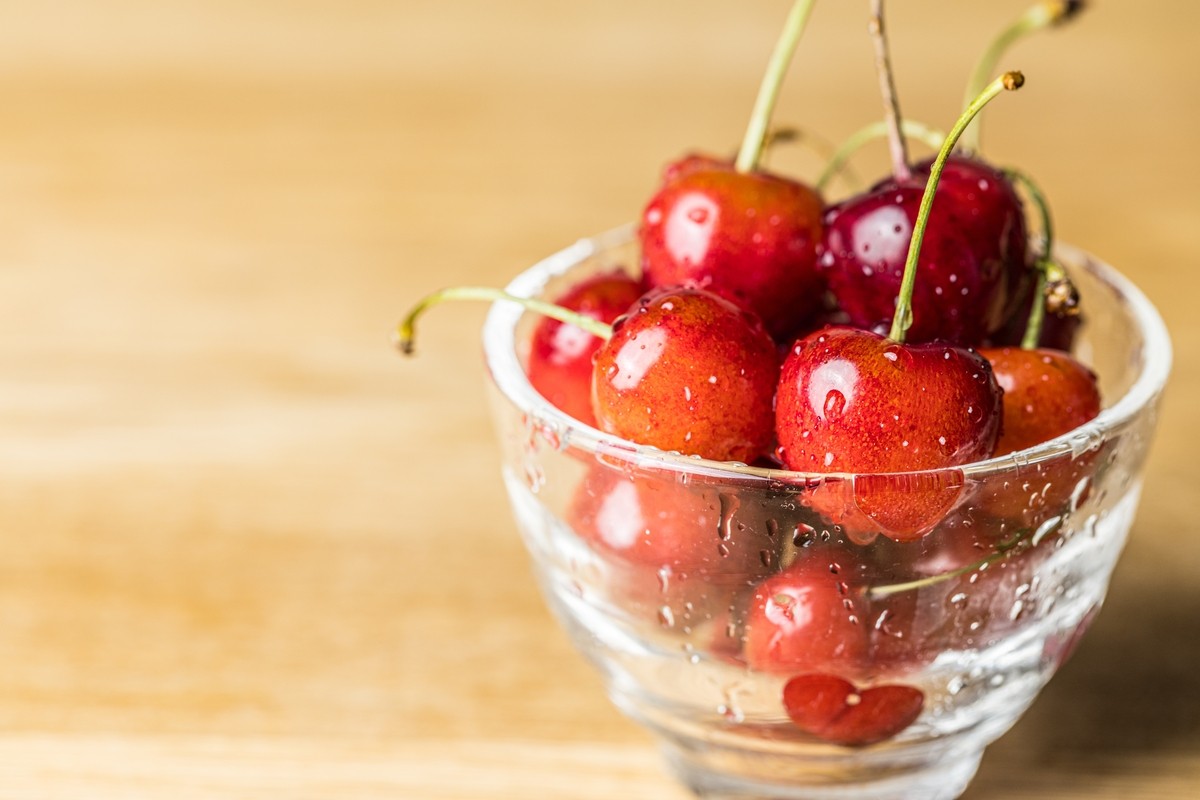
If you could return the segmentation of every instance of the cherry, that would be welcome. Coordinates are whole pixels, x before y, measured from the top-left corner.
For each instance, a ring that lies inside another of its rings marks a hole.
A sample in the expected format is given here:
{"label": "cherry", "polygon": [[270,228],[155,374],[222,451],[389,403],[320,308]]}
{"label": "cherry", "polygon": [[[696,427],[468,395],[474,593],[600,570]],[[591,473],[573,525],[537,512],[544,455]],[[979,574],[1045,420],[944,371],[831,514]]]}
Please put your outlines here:
{"label": "cherry", "polygon": [[[591,403],[592,357],[602,343],[602,339],[574,325],[547,317],[539,323],[533,334],[527,370],[530,383],[544,397],[567,414],[589,425],[596,425]],[[640,282],[621,271],[617,270],[596,275],[576,285],[556,300],[556,304],[608,324],[625,311],[644,293]]]}
{"label": "cherry", "polygon": [[850,550],[828,547],[805,548],[789,567],[767,579],[755,588],[745,624],[743,657],[750,668],[772,673],[825,672],[847,675],[861,674],[870,661],[869,609],[860,591],[867,581],[865,567]]}
{"label": "cherry", "polygon": [[642,473],[634,477],[607,464],[593,464],[573,495],[566,517],[574,532],[604,558],[608,570],[602,584],[609,600],[631,614],[657,619],[664,627],[694,627],[728,611],[730,598],[771,571],[781,545],[761,516],[737,507],[733,497],[722,495],[715,487],[680,483],[670,473],[658,478]]}
{"label": "cherry", "polygon": [[614,322],[612,338],[595,354],[593,382],[593,406],[601,429],[636,442],[709,459],[749,462],[769,450],[772,442],[772,400],[779,372],[775,345],[757,317],[714,294],[698,289],[654,289],[640,300],[634,310]]}
{"label": "cherry", "polygon": [[[977,346],[987,334],[1001,326],[1009,314],[1025,268],[1025,216],[1018,196],[1003,174],[974,159],[952,157],[944,160],[916,271],[921,279],[912,299],[915,320],[907,334],[913,342],[940,339]],[[853,326],[882,331],[895,312],[895,300],[900,290],[909,247],[933,161],[919,165],[915,172],[909,166],[883,25],[882,0],[874,0],[872,32],[893,162],[893,175],[864,194],[853,197],[826,211],[822,263],[831,291]]]}
{"label": "cherry", "polygon": [[[776,428],[782,460],[789,469],[825,473],[905,473],[940,470],[990,456],[1000,432],[1002,395],[987,362],[975,353],[950,345],[904,345],[905,336],[913,317],[912,294],[929,213],[943,165],[962,130],[986,103],[1004,89],[1017,89],[1024,80],[1018,73],[1009,73],[993,82],[958,121],[944,143],[931,172],[916,218],[889,337],[850,328],[828,328],[798,341],[783,365],[776,401]],[[824,483],[804,494],[805,502],[845,527],[850,535],[863,540],[879,532],[898,540],[918,538],[931,530],[956,502],[963,484],[950,473],[894,478],[877,474]],[[845,497],[847,484],[853,495]]]}
{"label": "cherry", "polygon": [[880,685],[861,690],[849,681],[832,675],[808,674],[791,678],[784,687],[783,702],[789,717],[802,730],[826,741],[848,747],[860,747],[885,741],[892,738],[910,726],[919,716],[924,705],[924,693],[914,687],[901,685]]}
{"label": "cherry", "polygon": [[[799,341],[783,365],[776,401],[777,429],[781,458],[789,469],[822,473],[897,473],[939,469],[990,457],[999,433],[1002,397],[986,360],[972,352],[946,344],[903,345],[875,333],[849,328],[828,328]],[[930,474],[924,481],[914,477],[900,482],[860,475],[851,487],[835,482],[822,484],[804,495],[805,502],[852,532],[877,531],[896,539],[918,538],[934,526],[956,501],[961,485]],[[839,490],[854,491],[854,497],[844,497]]]}
{"label": "cherry", "polygon": [[1095,373],[1065,353],[1057,350],[1004,347],[979,351],[992,366],[997,382],[1004,391],[1002,432],[995,449],[995,455],[1004,455],[1028,448],[1057,437],[1095,418],[1100,410],[1100,396]]}
{"label": "cherry", "polygon": [[780,337],[797,329],[822,301],[823,283],[817,267],[817,248],[822,236],[822,202],[815,192],[801,183],[757,169],[767,135],[767,126],[783,75],[812,8],[813,0],[796,0],[768,68],[736,163],[728,164],[706,157],[688,157],[667,168],[663,184],[644,209],[639,235],[642,247],[644,273],[651,286],[691,285],[706,288],[758,314],[772,333]]}

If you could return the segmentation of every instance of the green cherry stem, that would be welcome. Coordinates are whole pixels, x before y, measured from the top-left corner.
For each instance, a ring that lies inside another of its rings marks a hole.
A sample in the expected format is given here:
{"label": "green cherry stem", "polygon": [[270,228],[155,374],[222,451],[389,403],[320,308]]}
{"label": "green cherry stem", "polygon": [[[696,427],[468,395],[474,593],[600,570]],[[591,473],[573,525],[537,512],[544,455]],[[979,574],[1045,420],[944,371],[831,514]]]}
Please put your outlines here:
{"label": "green cherry stem", "polygon": [[[1083,0],[1043,0],[1030,7],[1015,21],[1002,31],[989,45],[972,70],[965,91],[963,103],[964,108],[980,93],[991,75],[995,74],[1000,61],[1013,44],[1033,32],[1061,24],[1073,18],[1087,6]],[[980,142],[980,125],[974,125],[969,128],[962,140],[963,148],[970,152],[978,151]]]}
{"label": "green cherry stem", "polygon": [[892,163],[893,176],[899,181],[907,180],[911,176],[906,141],[901,129],[902,119],[890,56],[884,20],[883,4],[885,0],[872,0],[870,21],[868,27],[875,53],[875,65],[884,107],[884,118]]}
{"label": "green cherry stem", "polygon": [[1053,225],[1048,202],[1044,194],[1035,182],[1026,174],[1013,169],[1004,169],[1004,173],[1009,180],[1020,185],[1027,193],[1038,211],[1041,227],[1040,252],[1035,264],[1037,274],[1034,298],[1026,328],[1020,345],[1022,349],[1035,349],[1039,343],[1046,312],[1046,289],[1048,281],[1048,271],[1052,267]]}
{"label": "green cherry stem", "polygon": [[[815,186],[818,193],[823,192],[834,178],[847,169],[847,163],[860,148],[870,142],[888,135],[888,122],[879,121],[867,125],[855,132],[843,142],[829,159]],[[921,142],[934,150],[939,150],[945,139],[945,133],[915,120],[906,119],[901,121],[901,130],[904,136]]]}
{"label": "green cherry stem", "polygon": [[1000,560],[1008,558],[1029,546],[1035,546],[1048,536],[1060,530],[1065,522],[1064,516],[1055,516],[1036,529],[1022,529],[1008,539],[996,545],[994,552],[981,560],[960,568],[936,575],[908,582],[870,587],[866,593],[870,599],[875,600],[903,592],[921,589],[981,570]]}
{"label": "green cherry stem", "polygon": [[414,352],[415,326],[416,320],[429,308],[447,301],[458,300],[506,301],[516,303],[533,312],[574,325],[602,339],[608,340],[612,334],[612,326],[585,315],[542,300],[518,297],[491,287],[464,286],[445,289],[432,293],[416,303],[399,324],[394,334],[394,342],[402,354],[410,355]]}
{"label": "green cherry stem", "polygon": [[771,56],[753,108],[749,124],[735,162],[735,169],[742,173],[752,172],[757,168],[767,137],[768,129],[783,79],[816,0],[796,0],[786,20],[784,29]]}
{"label": "green cherry stem", "polygon": [[964,130],[982,109],[1001,92],[1019,89],[1026,81],[1020,71],[1010,71],[993,80],[969,105],[947,135],[931,168],[914,225],[889,338],[898,343],[904,343],[907,331],[912,323],[912,298],[915,282],[917,264],[929,215],[944,166]]}

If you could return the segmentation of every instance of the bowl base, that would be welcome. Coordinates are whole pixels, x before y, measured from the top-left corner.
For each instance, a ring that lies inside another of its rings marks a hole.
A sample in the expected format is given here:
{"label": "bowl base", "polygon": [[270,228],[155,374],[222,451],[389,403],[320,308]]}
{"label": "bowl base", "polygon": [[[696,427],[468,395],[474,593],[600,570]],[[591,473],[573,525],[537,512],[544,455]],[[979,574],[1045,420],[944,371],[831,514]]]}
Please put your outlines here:
{"label": "bowl base", "polygon": [[730,753],[669,744],[664,747],[664,754],[673,772],[696,795],[707,800],[953,800],[962,794],[977,771],[983,751],[935,758],[928,763],[911,764],[905,771],[861,769],[828,770],[829,765],[796,763],[782,765],[777,757],[762,759],[752,752]]}

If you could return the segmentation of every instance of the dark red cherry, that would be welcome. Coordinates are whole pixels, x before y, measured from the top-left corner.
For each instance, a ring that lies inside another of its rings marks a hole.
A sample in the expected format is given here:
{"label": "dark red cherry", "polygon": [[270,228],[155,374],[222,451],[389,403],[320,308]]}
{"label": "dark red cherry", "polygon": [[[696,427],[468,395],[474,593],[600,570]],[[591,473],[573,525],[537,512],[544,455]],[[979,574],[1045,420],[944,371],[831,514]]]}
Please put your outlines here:
{"label": "dark red cherry", "polygon": [[[783,364],[776,402],[776,428],[782,460],[789,469],[816,473],[908,473],[939,470],[990,457],[999,434],[1002,412],[1001,392],[986,360],[973,352],[946,344],[903,345],[875,333],[849,328],[827,328],[798,341]],[[804,494],[805,502],[852,533],[880,532],[899,540],[917,538],[931,529],[956,501],[963,484],[945,472],[894,480],[884,476],[860,476],[851,481],[829,481]]]}
{"label": "dark red cherry", "polygon": [[[946,162],[938,188],[938,197],[943,198],[957,223],[965,229],[968,240],[987,275],[997,271],[1003,276],[1004,301],[998,314],[987,320],[988,332],[997,330],[1018,311],[1027,287],[1035,282],[1035,272],[1028,264],[1028,234],[1024,206],[1011,180],[1003,171],[977,158],[964,156],[953,156]],[[914,176],[921,180],[927,179],[933,162],[931,158],[914,167]]]}
{"label": "dark red cherry", "polygon": [[729,164],[709,163],[676,168],[644,210],[640,232],[645,277],[651,286],[686,285],[708,289],[759,315],[772,333],[781,336],[797,329],[822,301],[823,284],[817,266],[817,248],[822,236],[822,203],[814,191],[797,182],[762,172],[738,172]]}
{"label": "dark red cherry", "polygon": [[[590,425],[596,425],[591,403],[592,357],[602,344],[602,339],[573,325],[546,317],[538,325],[533,335],[528,366],[528,376],[535,389],[554,405],[569,415]],[[640,282],[621,271],[612,271],[594,276],[576,285],[554,302],[559,305],[608,324],[628,310],[643,292]]]}
{"label": "dark red cherry", "polygon": [[[1009,300],[1009,269],[1000,255],[999,241],[979,239],[983,224],[971,224],[977,207],[960,205],[961,188],[950,191],[938,186],[919,258],[912,303],[914,320],[906,335],[913,342],[941,340],[974,346],[1003,321]],[[868,192],[845,201],[827,212],[822,263],[831,293],[854,327],[885,332],[893,317],[914,225],[925,186],[924,180],[886,181]]]}
{"label": "dark red cherry", "polygon": [[601,429],[641,444],[716,460],[752,461],[769,450],[773,439],[773,395],[778,376],[776,346],[756,316],[709,292],[695,288],[656,289],[639,300],[635,308],[615,321],[612,336],[596,353],[593,369],[593,407]]}
{"label": "dark red cherry", "polygon": [[[1079,300],[1072,287],[1067,284],[1062,289],[1065,295],[1059,302],[1047,304],[1055,306],[1046,308],[1036,346],[1070,353],[1073,349],[1075,339],[1084,320],[1078,305]],[[990,338],[988,345],[994,347],[1017,346],[1021,344],[1028,327],[1034,299],[1037,294],[1037,281],[1031,280],[1022,290],[1017,309],[1000,331]]]}

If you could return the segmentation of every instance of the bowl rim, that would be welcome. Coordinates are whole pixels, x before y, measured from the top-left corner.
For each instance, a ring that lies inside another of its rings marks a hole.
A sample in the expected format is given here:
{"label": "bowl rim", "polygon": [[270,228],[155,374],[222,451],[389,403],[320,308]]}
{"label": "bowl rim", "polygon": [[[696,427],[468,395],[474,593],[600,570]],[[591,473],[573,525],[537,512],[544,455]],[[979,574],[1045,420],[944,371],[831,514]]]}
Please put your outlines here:
{"label": "bowl rim", "polygon": [[[529,381],[515,345],[515,330],[525,310],[513,302],[494,302],[489,309],[482,332],[485,361],[495,386],[526,416],[527,424],[538,428],[561,448],[576,447],[609,460],[627,461],[658,470],[694,473],[741,482],[763,480],[792,484],[854,478],[855,473],[814,473],[709,460],[633,443],[568,416],[539,394]],[[1086,270],[1115,293],[1126,304],[1143,337],[1143,364],[1139,375],[1125,393],[1090,422],[1046,442],[1015,453],[946,468],[877,474],[895,476],[952,472],[978,479],[1022,468],[1071,453],[1078,455],[1096,448],[1132,424],[1139,414],[1161,395],[1171,368],[1172,352],[1168,331],[1156,308],[1132,282],[1113,267],[1080,248],[1061,243],[1055,245],[1055,255],[1077,269]],[[600,234],[582,239],[532,265],[512,279],[504,291],[519,297],[538,297],[553,278],[559,277],[586,259],[613,248],[631,243],[636,232],[636,224],[630,223]]]}

